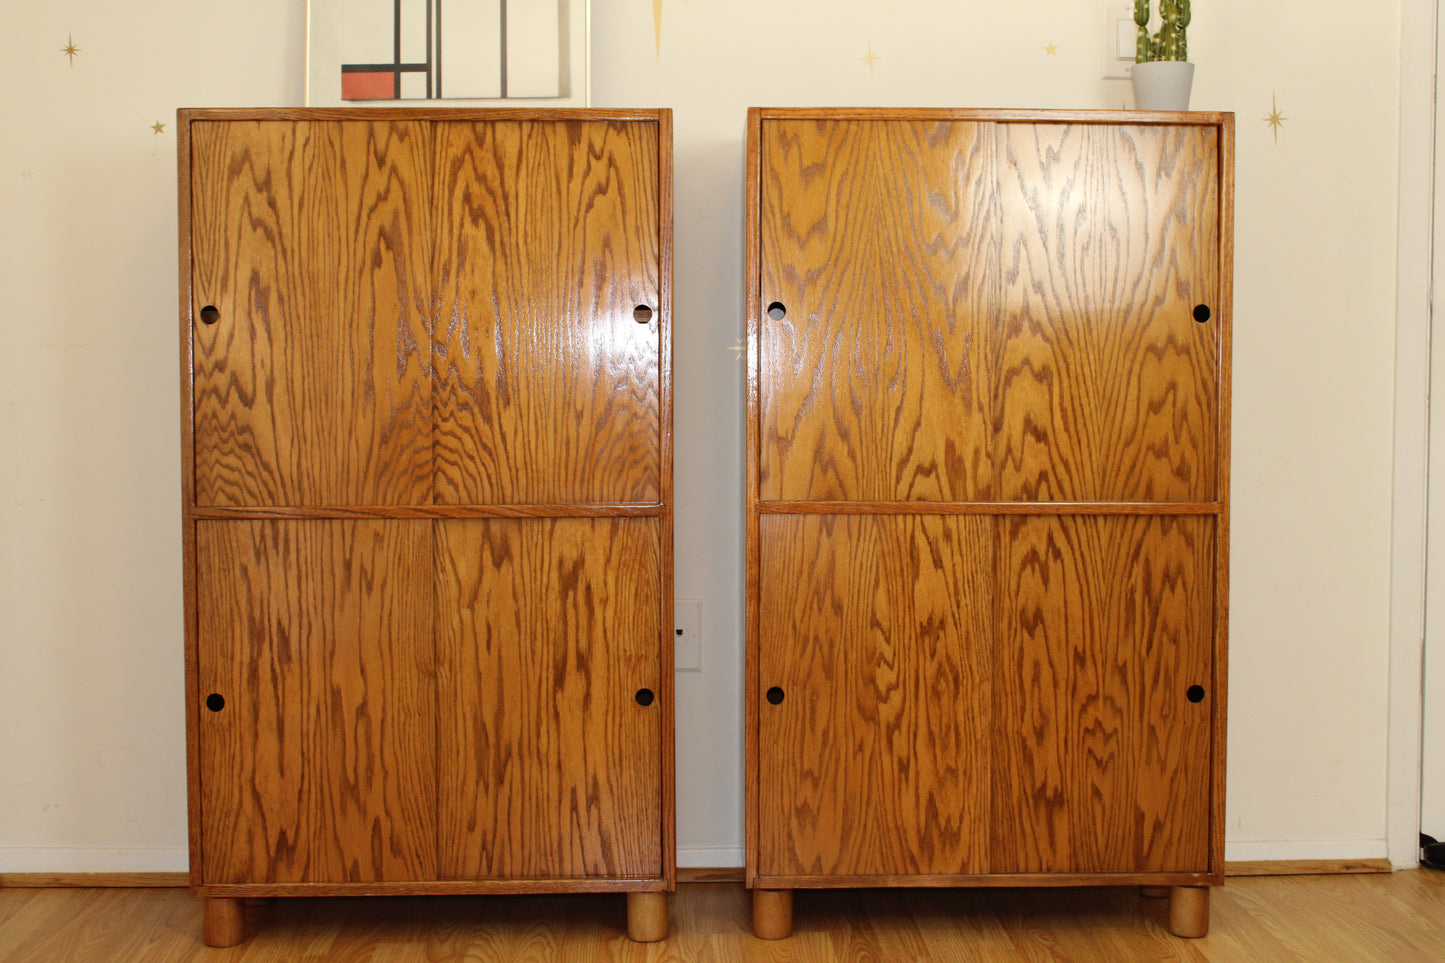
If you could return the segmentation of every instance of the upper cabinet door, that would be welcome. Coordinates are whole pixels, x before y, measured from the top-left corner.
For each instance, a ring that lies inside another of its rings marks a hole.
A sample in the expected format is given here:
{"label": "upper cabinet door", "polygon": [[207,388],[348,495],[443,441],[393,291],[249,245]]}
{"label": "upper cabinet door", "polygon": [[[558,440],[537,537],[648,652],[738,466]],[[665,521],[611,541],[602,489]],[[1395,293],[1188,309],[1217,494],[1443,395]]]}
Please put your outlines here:
{"label": "upper cabinet door", "polygon": [[993,124],[958,122],[804,121],[764,120],[761,130],[759,239],[761,316],[757,339],[760,419],[757,496],[764,500],[988,500],[994,487],[989,444],[990,351],[999,284]]}
{"label": "upper cabinet door", "polygon": [[1000,126],[999,171],[1004,285],[994,460],[1001,500],[1080,501],[1214,501],[1217,493],[1219,318],[1219,164],[1217,131],[1207,127],[1017,124]]}
{"label": "upper cabinet door", "polygon": [[431,143],[425,124],[401,122],[196,122],[190,126],[195,503],[204,506],[271,506],[419,504],[431,500],[429,250],[432,236]]}
{"label": "upper cabinet door", "polygon": [[537,504],[655,502],[661,497],[659,342],[660,311],[659,134],[656,123],[502,121],[437,124],[440,164],[437,284],[440,308],[435,335],[435,497],[438,504]]}

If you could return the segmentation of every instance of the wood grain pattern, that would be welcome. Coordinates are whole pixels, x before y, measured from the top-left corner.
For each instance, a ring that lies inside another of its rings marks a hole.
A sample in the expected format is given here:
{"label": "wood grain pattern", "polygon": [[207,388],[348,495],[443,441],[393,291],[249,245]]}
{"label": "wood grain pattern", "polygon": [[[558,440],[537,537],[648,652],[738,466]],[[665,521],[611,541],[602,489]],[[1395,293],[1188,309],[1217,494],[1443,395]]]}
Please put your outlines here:
{"label": "wood grain pattern", "polygon": [[1217,455],[1219,323],[1196,323],[1191,313],[1197,304],[1220,305],[1218,133],[1208,128],[999,125],[1000,202],[1004,284],[994,428],[999,500],[1210,501],[1218,497]]}
{"label": "wood grain pattern", "polygon": [[[660,496],[659,325],[666,323],[660,305],[658,128],[655,124],[488,122],[439,125],[439,206],[453,213],[440,224],[434,280],[440,311],[435,337],[435,499],[441,504],[658,501]],[[640,325],[632,315],[639,304],[654,309],[654,323]]]}
{"label": "wood grain pattern", "polygon": [[[990,124],[764,121],[761,138],[761,200],[757,224],[760,264],[760,363],[759,498],[796,500],[961,500],[990,497],[993,486],[987,431],[991,391],[988,347],[999,283],[993,133]],[[787,308],[781,321],[769,317],[764,306],[777,300]]]}
{"label": "wood grain pattern", "polygon": [[1184,695],[1191,684],[1209,685],[1213,626],[1214,522],[1203,518],[1016,517],[1000,521],[997,586],[999,648],[995,655],[993,706],[994,755],[1000,776],[993,781],[992,866],[996,872],[1081,872],[1210,871],[1210,842],[1211,712],[1208,700],[1194,705]]}
{"label": "wood grain pattern", "polygon": [[671,681],[660,676],[658,591],[660,572],[659,524],[653,519],[439,522],[437,547],[439,736],[438,747],[440,872],[443,879],[661,875],[661,731],[667,702],[639,706],[634,694],[645,687],[660,695]]}
{"label": "wood grain pattern", "polygon": [[196,522],[199,700],[215,692],[226,699],[223,710],[200,712],[202,882],[361,882],[435,878],[436,826],[433,611],[431,522],[302,521]]}
{"label": "wood grain pattern", "polygon": [[785,690],[782,704],[759,704],[758,782],[761,819],[757,874],[963,873],[985,871],[988,864],[989,750],[992,527],[991,520],[959,517],[767,516],[761,519],[761,638],[757,700],[772,686]]}
{"label": "wood grain pattern", "polygon": [[434,207],[430,190],[432,141],[424,124],[352,121],[348,123],[192,122],[190,203],[194,314],[209,304],[220,311],[216,324],[191,319],[194,354],[195,505],[415,504],[430,501],[431,463],[430,303],[427,299]]}

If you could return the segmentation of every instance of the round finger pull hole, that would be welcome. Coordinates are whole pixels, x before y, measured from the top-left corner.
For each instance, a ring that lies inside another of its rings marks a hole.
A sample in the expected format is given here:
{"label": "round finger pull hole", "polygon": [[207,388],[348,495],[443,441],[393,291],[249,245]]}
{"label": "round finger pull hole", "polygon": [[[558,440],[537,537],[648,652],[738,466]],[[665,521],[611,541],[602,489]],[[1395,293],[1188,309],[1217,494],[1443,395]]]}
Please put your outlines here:
{"label": "round finger pull hole", "polygon": [[652,690],[645,688],[641,688],[635,695],[636,702],[640,705],[645,707],[651,705],[655,699],[655,695]]}
{"label": "round finger pull hole", "polygon": [[640,304],[635,307],[633,314],[634,320],[640,324],[648,324],[652,319],[654,314],[653,309],[649,306],[644,304]]}
{"label": "round finger pull hole", "polygon": [[784,690],[777,686],[767,689],[766,698],[769,703],[773,705],[781,704],[784,700],[785,696]]}
{"label": "round finger pull hole", "polygon": [[219,712],[225,707],[225,700],[223,696],[218,693],[212,693],[205,699],[205,704],[208,709],[213,712]]}
{"label": "round finger pull hole", "polygon": [[200,317],[203,323],[210,325],[218,322],[220,314],[218,309],[213,305],[205,305],[200,312]]}
{"label": "round finger pull hole", "polygon": [[1186,694],[1187,698],[1193,703],[1200,703],[1205,697],[1205,689],[1199,685],[1192,685],[1187,689]]}
{"label": "round finger pull hole", "polygon": [[1200,323],[1204,323],[1210,320],[1211,314],[1210,308],[1204,304],[1198,304],[1193,310],[1193,319]]}
{"label": "round finger pull hole", "polygon": [[786,308],[781,302],[775,301],[768,305],[767,310],[767,316],[773,320],[782,320],[787,314]]}

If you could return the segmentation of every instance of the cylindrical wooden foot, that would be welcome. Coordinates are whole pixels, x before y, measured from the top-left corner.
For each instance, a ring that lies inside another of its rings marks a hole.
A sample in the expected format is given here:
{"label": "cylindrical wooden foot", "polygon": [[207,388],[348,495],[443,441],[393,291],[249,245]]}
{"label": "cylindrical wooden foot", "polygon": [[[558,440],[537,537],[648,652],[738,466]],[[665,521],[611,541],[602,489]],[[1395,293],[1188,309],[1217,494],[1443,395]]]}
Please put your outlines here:
{"label": "cylindrical wooden foot", "polygon": [[239,944],[245,938],[243,904],[242,899],[213,897],[203,899],[203,940],[206,945],[212,947],[229,947]]}
{"label": "cylindrical wooden foot", "polygon": [[1139,886],[1139,892],[1140,896],[1146,898],[1162,899],[1170,896],[1170,887],[1166,886]]}
{"label": "cylindrical wooden foot", "polygon": [[666,939],[669,927],[668,916],[668,894],[664,892],[635,892],[627,894],[627,932],[630,939],[639,942],[654,942]]}
{"label": "cylindrical wooden foot", "polygon": [[791,935],[793,926],[793,890],[782,890],[754,889],[753,894],[753,931],[755,936],[761,939],[774,940],[785,939]]}
{"label": "cylindrical wooden foot", "polygon": [[1187,938],[1198,938],[1207,935],[1209,924],[1209,902],[1210,896],[1208,887],[1183,886],[1171,886],[1169,908],[1170,914],[1169,931],[1176,936]]}

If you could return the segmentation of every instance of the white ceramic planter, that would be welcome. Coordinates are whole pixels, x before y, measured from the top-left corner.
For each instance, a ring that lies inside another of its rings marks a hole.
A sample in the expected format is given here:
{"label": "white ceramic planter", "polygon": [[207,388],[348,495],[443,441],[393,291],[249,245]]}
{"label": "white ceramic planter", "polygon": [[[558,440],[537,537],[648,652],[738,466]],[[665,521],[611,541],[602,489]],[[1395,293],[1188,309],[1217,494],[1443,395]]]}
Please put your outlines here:
{"label": "white ceramic planter", "polygon": [[1182,111],[1188,109],[1195,65],[1191,62],[1169,61],[1156,61],[1134,65],[1131,72],[1135,109],[1148,110]]}

